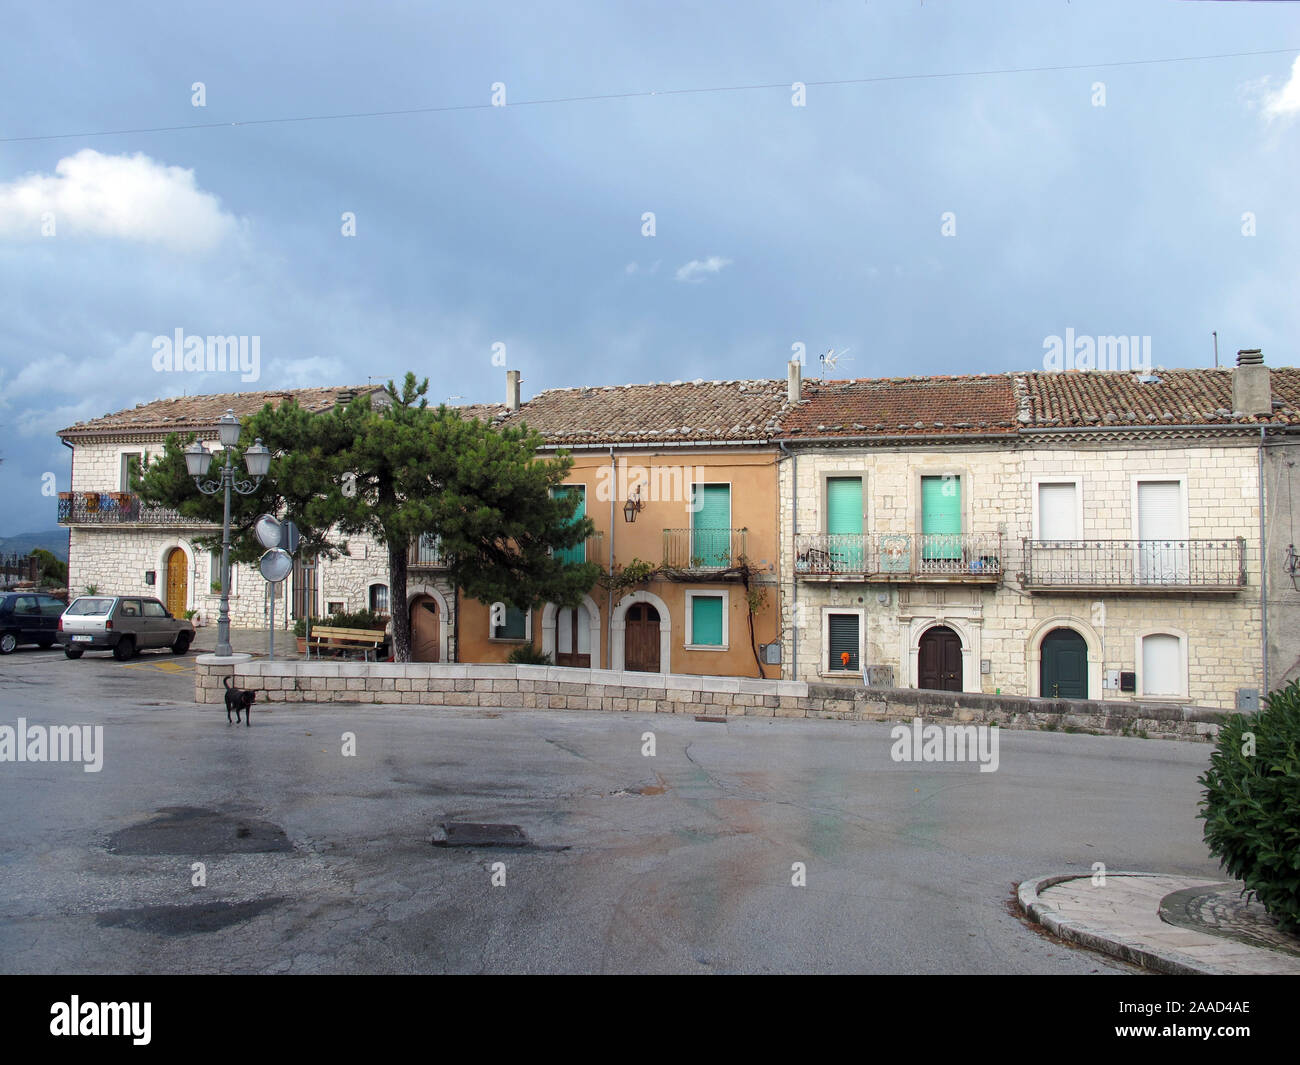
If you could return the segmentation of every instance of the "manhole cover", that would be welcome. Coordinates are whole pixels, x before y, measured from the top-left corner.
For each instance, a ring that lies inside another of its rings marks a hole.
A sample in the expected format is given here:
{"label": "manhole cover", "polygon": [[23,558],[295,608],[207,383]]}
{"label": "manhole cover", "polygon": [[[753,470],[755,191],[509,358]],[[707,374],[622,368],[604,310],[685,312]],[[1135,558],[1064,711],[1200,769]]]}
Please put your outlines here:
{"label": "manhole cover", "polygon": [[530,841],[526,833],[517,825],[503,824],[468,823],[443,823],[439,826],[444,834],[444,838],[432,840],[435,846],[452,847],[526,847],[530,845]]}

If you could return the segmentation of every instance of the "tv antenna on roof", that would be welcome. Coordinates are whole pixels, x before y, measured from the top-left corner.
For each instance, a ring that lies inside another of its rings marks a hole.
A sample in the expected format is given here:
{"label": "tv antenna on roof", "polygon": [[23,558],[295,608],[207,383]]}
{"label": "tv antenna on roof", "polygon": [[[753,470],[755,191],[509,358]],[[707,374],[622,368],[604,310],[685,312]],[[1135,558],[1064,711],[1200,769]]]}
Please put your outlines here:
{"label": "tv antenna on roof", "polygon": [[[850,349],[846,348],[836,353],[835,348],[830,348],[827,352],[818,357],[822,365],[821,377],[825,378],[827,369],[834,370],[840,360]],[[851,358],[844,361],[853,361]]]}

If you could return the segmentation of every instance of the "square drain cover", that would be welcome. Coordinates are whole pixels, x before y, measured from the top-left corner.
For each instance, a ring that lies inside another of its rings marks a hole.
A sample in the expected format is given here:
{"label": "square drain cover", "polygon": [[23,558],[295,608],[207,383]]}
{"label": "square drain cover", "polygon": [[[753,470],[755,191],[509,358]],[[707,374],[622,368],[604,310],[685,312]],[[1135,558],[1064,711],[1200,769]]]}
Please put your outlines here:
{"label": "square drain cover", "polygon": [[439,826],[445,834],[445,838],[433,841],[435,846],[456,847],[492,846],[503,847],[524,847],[530,845],[530,839],[518,825],[504,824],[460,823],[443,823]]}

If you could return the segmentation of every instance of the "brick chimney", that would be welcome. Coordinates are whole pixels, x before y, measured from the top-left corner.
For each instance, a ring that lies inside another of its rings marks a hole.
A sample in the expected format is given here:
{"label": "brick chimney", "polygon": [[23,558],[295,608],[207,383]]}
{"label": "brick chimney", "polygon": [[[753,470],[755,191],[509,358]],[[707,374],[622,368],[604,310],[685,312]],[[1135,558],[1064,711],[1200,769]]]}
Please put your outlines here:
{"label": "brick chimney", "polygon": [[507,373],[507,392],[506,407],[511,412],[517,412],[520,408],[520,384],[521,380],[520,371],[510,369]]}
{"label": "brick chimney", "polygon": [[793,405],[799,402],[801,397],[801,367],[799,361],[792,358],[788,365],[788,384],[787,397],[789,404]]}
{"label": "brick chimney", "polygon": [[1261,349],[1244,349],[1237,352],[1237,365],[1232,374],[1232,406],[1235,413],[1255,416],[1272,415],[1272,401],[1269,371],[1264,364]]}

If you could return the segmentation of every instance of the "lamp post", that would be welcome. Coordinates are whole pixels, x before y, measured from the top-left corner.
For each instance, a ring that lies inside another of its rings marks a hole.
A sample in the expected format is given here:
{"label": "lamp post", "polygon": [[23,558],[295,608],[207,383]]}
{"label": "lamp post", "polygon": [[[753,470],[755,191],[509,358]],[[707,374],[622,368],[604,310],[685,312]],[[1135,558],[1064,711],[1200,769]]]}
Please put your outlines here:
{"label": "lamp post", "polygon": [[270,454],[259,438],[245,453],[244,460],[252,480],[236,480],[236,470],[233,464],[233,450],[241,435],[240,421],[229,408],[217,423],[219,441],[225,453],[225,464],[219,469],[219,478],[213,481],[206,478],[213,455],[196,440],[185,452],[187,470],[201,492],[210,496],[224,490],[222,573],[222,592],[218,626],[216,656],[228,657],[232,654],[229,640],[230,536],[231,490],[245,496],[254,492],[269,470]]}

